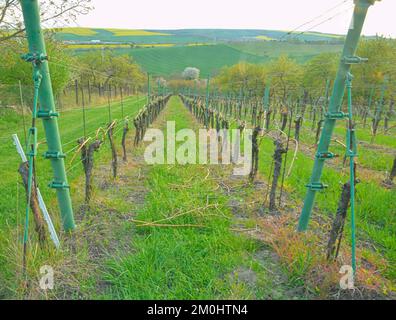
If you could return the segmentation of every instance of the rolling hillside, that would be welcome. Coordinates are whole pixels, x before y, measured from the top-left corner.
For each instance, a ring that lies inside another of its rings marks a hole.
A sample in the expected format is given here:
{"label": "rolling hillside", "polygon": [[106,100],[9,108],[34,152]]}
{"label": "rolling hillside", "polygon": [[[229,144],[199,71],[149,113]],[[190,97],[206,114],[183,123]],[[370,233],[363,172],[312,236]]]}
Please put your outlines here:
{"label": "rolling hillside", "polygon": [[[117,48],[108,48],[119,54],[127,54],[132,56],[141,66],[144,71],[159,75],[168,76],[174,74],[181,73],[186,67],[193,66],[201,69],[201,76],[204,77],[209,74],[214,74],[224,66],[230,66],[239,62],[244,61],[252,63],[264,63],[270,60],[275,59],[281,55],[286,54],[300,63],[303,63],[320,53],[325,52],[341,52],[341,45],[322,45],[294,44],[278,42],[236,42],[227,44],[189,46],[154,47],[140,48],[121,47]],[[98,50],[91,47],[88,49],[79,48],[74,50],[76,54],[83,54],[89,50]]]}
{"label": "rolling hillside", "polygon": [[[251,30],[229,29],[193,29],[171,30],[137,30],[115,29],[76,28],[75,28],[65,28],[55,30],[55,37],[59,40],[63,41],[84,42],[88,42],[94,40],[108,42],[126,42],[139,44],[142,43],[171,43],[180,44],[209,42],[211,43],[229,41],[244,41],[259,40],[263,41],[274,40],[286,40],[287,31],[267,30]],[[299,41],[328,41],[332,42],[340,40],[341,36],[338,35],[310,32],[296,37]]]}

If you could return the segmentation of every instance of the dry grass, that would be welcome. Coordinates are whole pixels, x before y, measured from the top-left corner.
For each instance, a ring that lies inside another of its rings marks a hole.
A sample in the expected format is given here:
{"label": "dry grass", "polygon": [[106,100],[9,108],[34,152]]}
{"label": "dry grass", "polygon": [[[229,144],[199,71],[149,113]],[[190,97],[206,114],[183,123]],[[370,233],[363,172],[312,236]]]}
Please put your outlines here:
{"label": "dry grass", "polygon": [[[322,298],[329,298],[334,297],[340,293],[339,285],[340,277],[339,271],[342,265],[350,265],[351,258],[349,253],[350,248],[345,245],[341,245],[340,254],[337,260],[333,262],[327,262],[325,250],[328,238],[328,231],[325,224],[319,223],[312,223],[311,230],[305,233],[296,233],[297,215],[289,215],[267,217],[258,219],[257,223],[260,227],[260,238],[271,245],[282,261],[285,269],[293,281],[299,281]],[[386,263],[384,259],[372,252],[359,247],[357,249],[358,263],[357,275],[355,281],[356,290],[360,293],[362,298],[367,297],[373,297],[384,298],[395,289],[391,282],[384,278],[379,274],[379,270],[386,268]]]}

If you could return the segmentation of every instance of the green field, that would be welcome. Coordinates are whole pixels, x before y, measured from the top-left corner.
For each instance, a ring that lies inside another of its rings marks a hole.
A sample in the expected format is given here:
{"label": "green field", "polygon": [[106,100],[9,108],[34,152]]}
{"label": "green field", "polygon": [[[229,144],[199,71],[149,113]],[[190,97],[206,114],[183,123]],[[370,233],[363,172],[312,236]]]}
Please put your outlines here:
{"label": "green field", "polygon": [[[356,214],[359,247],[361,263],[373,259],[373,263],[377,263],[384,275],[394,283],[396,276],[395,264],[396,260],[396,229],[395,208],[392,204],[396,202],[396,188],[388,189],[381,183],[390,170],[396,152],[394,139],[395,131],[377,137],[376,143],[369,144],[370,136],[370,128],[361,128],[356,129],[358,141],[367,143],[358,147],[358,164],[357,174],[360,181],[357,187]],[[349,177],[349,172],[340,158],[340,161],[326,164],[322,179],[328,186],[324,191],[318,193],[310,227],[315,234],[322,233],[327,236],[330,225],[330,221],[337,209],[340,195],[340,187]],[[306,191],[304,187],[310,178],[314,161],[313,135],[309,121],[305,121],[295,159],[290,175],[286,177],[284,182],[291,213],[295,211],[299,215]],[[275,133],[272,137],[264,136],[260,142],[259,172],[266,181],[272,177]],[[300,280],[309,273],[309,266],[315,258],[316,253],[318,257],[323,254],[323,250],[315,243],[310,250],[315,251],[304,257],[297,257],[305,260],[299,266],[292,265],[286,267],[291,276]],[[338,141],[344,141],[346,134],[345,125],[338,123],[335,130]],[[345,154],[345,148],[332,141],[330,150],[340,155]],[[293,255],[300,249],[289,242],[287,252],[283,252],[285,260],[289,259],[288,254]],[[349,220],[345,230],[346,235],[343,241],[350,246]],[[392,148],[389,155],[383,151],[379,153],[383,145]],[[297,221],[295,216],[288,216],[293,222],[292,232]],[[276,131],[279,124],[276,120],[270,131]],[[286,241],[283,234],[278,241]],[[243,118],[249,124],[250,116]],[[298,264],[298,261],[288,261],[294,263]],[[291,148],[295,148],[294,142]],[[261,198],[263,194],[257,194]]]}
{"label": "green field", "polygon": [[[241,299],[264,298],[273,298],[275,292],[282,297],[284,288],[273,289],[272,279],[264,268],[254,256],[261,248],[258,244],[242,235],[233,233],[230,229],[233,222],[232,214],[227,207],[227,197],[216,189],[216,182],[206,181],[207,171],[205,165],[158,165],[150,167],[147,174],[148,190],[144,207],[137,211],[136,221],[163,221],[177,225],[204,225],[204,228],[185,227],[181,228],[151,227],[136,227],[132,243],[133,251],[120,257],[110,258],[106,263],[105,278],[111,285],[111,290],[104,295],[106,299],[224,299],[237,298]],[[163,129],[166,125],[166,121],[175,121],[177,130],[188,128],[198,129],[199,125],[177,97],[172,97],[167,107],[156,126]],[[249,283],[243,278],[246,273],[254,275],[254,283]],[[202,195],[208,195],[211,199],[208,206],[206,196]],[[188,186],[184,186],[185,180],[189,180]]]}
{"label": "green field", "polygon": [[248,42],[232,42],[228,44],[231,47],[244,52],[255,55],[265,57],[269,59],[275,59],[282,55],[287,55],[299,62],[305,62],[316,55],[323,53],[341,53],[342,49],[342,44],[329,44],[301,43],[265,41],[250,41]]}
{"label": "green field", "polygon": [[[223,67],[230,66],[242,61],[259,64],[267,62],[280,56],[285,54],[300,63],[304,63],[316,55],[325,52],[333,52],[337,53],[341,51],[342,46],[334,44],[303,44],[276,42],[262,42],[233,42],[229,44],[186,46],[156,47],[140,48],[111,48],[117,54],[124,54],[131,55],[142,68],[144,71],[149,72],[154,75],[159,75],[168,76],[181,73],[187,67],[198,67],[201,71],[201,76],[205,77],[209,74],[215,74]],[[88,49],[77,48],[73,51],[78,55],[96,49],[92,47]]]}
{"label": "green field", "polygon": [[[258,40],[265,41],[270,39],[277,40],[287,38],[287,31],[269,30],[254,30],[232,29],[192,29],[170,30],[142,30],[106,29],[84,28],[64,28],[55,30],[55,35],[56,39],[64,41],[74,41],[78,42],[96,40],[111,42],[151,43],[172,43],[185,44],[190,43],[213,42]],[[332,34],[316,33],[311,32],[295,37],[301,41],[339,41],[341,36]]]}
{"label": "green field", "polygon": [[[239,62],[244,61],[252,63],[263,63],[269,60],[265,57],[254,55],[235,49],[223,44],[217,45],[187,46],[144,48],[135,49],[123,48],[113,49],[116,54],[126,54],[131,55],[144,70],[154,75],[169,75],[182,73],[185,68],[193,66],[200,69],[202,77],[218,72],[223,66],[230,66]],[[86,49],[77,49],[75,54],[83,54]]]}

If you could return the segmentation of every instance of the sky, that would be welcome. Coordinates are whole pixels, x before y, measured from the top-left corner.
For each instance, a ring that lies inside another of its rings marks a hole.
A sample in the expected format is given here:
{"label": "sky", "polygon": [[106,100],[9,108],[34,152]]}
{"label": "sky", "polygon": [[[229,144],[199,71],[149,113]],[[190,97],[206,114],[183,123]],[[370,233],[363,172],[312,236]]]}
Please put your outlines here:
{"label": "sky", "polygon": [[[95,9],[86,16],[80,16],[74,26],[102,28],[153,29],[215,28],[236,29],[267,29],[291,31],[300,26],[297,31],[317,31],[329,33],[345,34],[350,23],[352,11],[353,0],[217,0],[141,0],[137,1],[129,0],[92,0]],[[394,22],[396,10],[396,0],[382,0],[370,8],[362,34],[369,35],[381,34],[380,35],[396,37],[396,26]],[[316,18],[312,23],[301,26],[301,25]]]}

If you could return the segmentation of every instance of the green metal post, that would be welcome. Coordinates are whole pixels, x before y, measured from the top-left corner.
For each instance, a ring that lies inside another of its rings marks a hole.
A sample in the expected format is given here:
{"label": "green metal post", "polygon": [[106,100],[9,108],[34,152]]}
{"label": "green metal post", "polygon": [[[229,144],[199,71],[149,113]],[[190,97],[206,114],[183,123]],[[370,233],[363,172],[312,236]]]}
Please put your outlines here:
{"label": "green metal post", "polygon": [[[328,78],[326,81],[325,89],[324,102],[321,107],[321,115],[320,113],[321,119],[320,117],[321,123],[324,123],[323,122],[325,113],[328,107],[329,99],[330,81]],[[322,128],[322,124],[320,126],[320,128]],[[312,125],[314,125],[313,123]]]}
{"label": "green metal post", "polygon": [[149,104],[151,101],[151,94],[150,79],[150,73],[148,73],[147,76],[147,103]]}
{"label": "green metal post", "polygon": [[42,118],[45,132],[48,151],[45,155],[50,160],[54,175],[54,179],[50,186],[56,190],[64,231],[72,231],[75,227],[72,205],[67,177],[65,169],[64,158],[58,126],[57,118],[51,82],[44,39],[40,23],[40,16],[38,0],[20,0],[26,29],[26,32],[30,53],[24,56],[25,60],[33,63],[35,74],[39,73],[42,78],[39,90],[40,109],[38,111],[38,117]]}
{"label": "green metal post", "polygon": [[378,124],[381,119],[381,117],[383,110],[384,101],[386,89],[387,89],[388,77],[386,76],[384,80],[384,82],[381,88],[381,92],[380,99],[377,104],[377,106],[374,117],[375,125],[376,126],[378,126]]}
{"label": "green metal post", "polygon": [[328,111],[325,116],[325,121],[321,137],[318,146],[312,174],[308,188],[298,226],[298,231],[305,231],[308,226],[310,216],[314,203],[316,192],[327,187],[320,181],[325,161],[327,157],[322,155],[329,154],[328,150],[335,125],[337,119],[346,118],[348,115],[341,112],[341,106],[345,91],[345,83],[352,64],[358,63],[365,60],[355,56],[355,54],[362,29],[369,7],[377,0],[355,0],[355,6],[353,14],[352,22],[345,41],[343,52],[335,81],[332,95],[330,101]]}
{"label": "green metal post", "polygon": [[210,77],[209,75],[207,79],[206,94],[206,99],[205,103],[206,107],[205,124],[208,128],[209,124],[208,122],[209,116],[209,102],[210,84]]}

